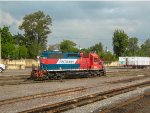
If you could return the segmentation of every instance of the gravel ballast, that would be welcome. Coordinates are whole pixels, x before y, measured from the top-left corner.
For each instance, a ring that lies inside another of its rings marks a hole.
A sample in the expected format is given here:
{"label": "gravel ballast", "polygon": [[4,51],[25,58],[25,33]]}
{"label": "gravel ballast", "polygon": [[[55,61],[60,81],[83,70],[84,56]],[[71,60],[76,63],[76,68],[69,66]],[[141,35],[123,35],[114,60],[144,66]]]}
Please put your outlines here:
{"label": "gravel ballast", "polygon": [[[57,95],[49,97],[38,98],[26,101],[21,102],[17,102],[12,104],[1,105],[0,108],[1,113],[14,113],[29,109],[34,108],[39,106],[43,106],[49,104],[60,102],[79,97],[86,95],[92,94],[98,92],[103,92],[112,89],[126,86],[139,83],[146,81],[150,81],[150,76],[146,76],[150,74],[148,73],[145,77],[142,73],[142,77],[140,73],[135,73],[134,76],[114,76],[112,77],[106,76],[91,78],[71,79],[66,79],[62,81],[54,81],[38,83],[25,84],[13,85],[8,85],[0,86],[0,101],[2,100],[20,97],[32,95],[42,93],[51,92],[65,89],[79,87],[83,87],[88,89],[82,91],[69,93],[67,94],[61,95]],[[90,108],[89,106],[88,112],[92,112],[97,109],[95,107],[100,108],[100,106],[96,106],[92,103]],[[134,80],[135,77],[140,79],[138,79]],[[81,110],[83,109],[80,109],[77,113]],[[128,80],[128,79],[132,79],[133,80]],[[73,112],[71,109],[70,112]],[[84,113],[83,111],[80,113]],[[93,88],[88,88],[91,87]]]}
{"label": "gravel ballast", "polygon": [[141,88],[140,88],[136,90],[132,91],[122,94],[106,99],[105,99],[101,101],[100,101],[90,104],[80,107],[75,108],[71,110],[69,110],[63,113],[100,113],[102,110],[103,109],[111,106],[112,107],[121,103],[128,100],[144,95],[145,92],[150,92],[150,86],[147,87]]}
{"label": "gravel ballast", "polygon": [[[101,92],[116,88],[122,87],[134,84],[140,83],[144,81],[149,81],[150,79],[150,78],[145,78],[143,79],[130,82],[122,83],[113,83],[113,81],[125,79],[129,78],[133,78],[131,77],[122,77],[118,78],[114,77],[106,78],[108,77],[97,77],[99,78],[81,79],[77,79],[67,80],[64,82],[57,82],[43,83],[29,84],[25,84],[9,86],[2,86],[8,89],[5,89],[6,92],[1,93],[1,100],[8,98],[24,96],[25,95],[29,95],[43,92],[54,91],[67,88],[80,86],[85,87],[95,86],[92,88],[88,89],[84,91],[71,93],[59,96],[55,96],[40,98],[35,99],[27,101],[19,102],[12,104],[4,105],[0,106],[1,112],[6,113],[13,113],[18,112],[36,107],[45,105],[59,102],[87,95],[99,92]],[[14,89],[10,89],[14,92],[9,92],[9,88],[13,88]],[[7,93],[7,95],[4,95],[4,93]]]}
{"label": "gravel ballast", "polygon": [[[62,82],[63,81],[56,81],[48,82],[38,83],[26,84],[14,85],[10,85],[0,86],[0,100],[2,100],[12,98],[26,96],[35,94],[39,93],[50,92],[59,90],[64,89],[78,87],[89,87],[93,85],[105,86],[106,85],[114,81],[122,80],[126,79],[130,79],[138,76],[123,76],[121,77],[103,77],[89,78],[73,79],[67,79]],[[128,82],[127,82],[124,84],[132,82],[130,81]],[[144,79],[150,79],[148,78],[150,77],[146,78]]]}

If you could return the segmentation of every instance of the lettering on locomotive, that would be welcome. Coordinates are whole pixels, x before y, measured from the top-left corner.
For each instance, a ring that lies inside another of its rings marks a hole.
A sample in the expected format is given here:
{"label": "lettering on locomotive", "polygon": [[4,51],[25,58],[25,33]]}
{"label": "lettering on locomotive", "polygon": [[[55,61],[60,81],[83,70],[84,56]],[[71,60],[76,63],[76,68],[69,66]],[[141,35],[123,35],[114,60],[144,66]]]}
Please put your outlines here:
{"label": "lettering on locomotive", "polygon": [[58,64],[75,64],[77,60],[78,59],[59,59],[57,63]]}

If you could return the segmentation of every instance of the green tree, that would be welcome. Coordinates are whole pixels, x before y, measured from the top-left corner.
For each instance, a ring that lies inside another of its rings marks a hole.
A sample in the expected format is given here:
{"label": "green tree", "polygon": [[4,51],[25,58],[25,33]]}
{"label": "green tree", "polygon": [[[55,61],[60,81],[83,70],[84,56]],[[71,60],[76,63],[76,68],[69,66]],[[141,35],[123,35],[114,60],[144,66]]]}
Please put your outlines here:
{"label": "green tree", "polygon": [[14,35],[15,45],[15,50],[16,50],[15,54],[17,59],[26,58],[28,57],[28,49],[32,49],[31,48],[27,48],[28,46],[26,39],[24,35],[18,33],[17,35]]}
{"label": "green tree", "polygon": [[60,43],[60,48],[62,52],[79,52],[79,49],[75,47],[76,45],[77,44],[72,41],[68,40],[62,40],[64,41]]}
{"label": "green tree", "polygon": [[23,35],[18,33],[18,34],[13,36],[16,44],[19,45],[26,45],[27,41],[26,37]]}
{"label": "green tree", "polygon": [[9,32],[9,27],[5,26],[2,28],[0,28],[1,38],[1,43],[3,44],[8,43],[12,43],[13,45],[14,41],[13,36],[12,35],[10,31]]}
{"label": "green tree", "polygon": [[14,44],[10,43],[4,43],[6,44],[2,44],[2,52],[1,52],[3,60],[4,59],[14,59],[15,57],[15,48]]}
{"label": "green tree", "polygon": [[[45,49],[46,49],[47,45],[47,42],[48,34],[52,33],[51,32],[50,28],[52,21],[51,17],[49,15],[45,15],[42,11],[38,11],[36,12],[35,12],[31,14],[25,15],[23,19],[22,25],[19,26],[19,29],[24,30],[25,34],[23,35],[26,37],[26,41],[28,45],[29,52],[29,56],[31,56],[31,58],[35,58],[39,53],[39,51],[41,51]],[[31,49],[30,49],[32,45],[36,46],[34,50],[33,52]]]}
{"label": "green tree", "polygon": [[128,50],[128,54],[127,52],[128,56],[136,56],[134,55],[138,56],[139,47],[138,44],[138,38],[134,37],[130,38],[129,39]]}
{"label": "green tree", "polygon": [[101,56],[101,57],[105,62],[109,62],[109,63],[116,60],[115,55],[114,56],[111,52],[107,51],[109,52],[103,52]]}
{"label": "green tree", "polygon": [[128,42],[129,42],[127,34],[122,30],[115,30],[114,34],[113,35],[113,39],[112,37],[113,41],[113,47],[114,53],[115,53],[117,57],[122,56],[124,56],[127,48],[128,48]]}
{"label": "green tree", "polygon": [[144,42],[145,43],[141,45],[141,52],[143,55],[144,56],[149,56],[150,58],[150,39],[148,39]]}
{"label": "green tree", "polygon": [[139,56],[139,49],[138,42],[138,38],[134,37],[130,38],[129,37],[129,42],[128,47],[125,53],[126,56]]}
{"label": "green tree", "polygon": [[103,51],[103,46],[101,42],[100,42],[96,44],[95,45],[90,47],[89,50],[97,53],[102,53]]}
{"label": "green tree", "polygon": [[15,49],[13,36],[12,35],[9,30],[9,27],[5,26],[2,28],[0,28],[1,38],[1,45],[2,49],[1,47],[2,51],[1,49],[2,58],[5,59],[10,58],[14,58],[14,53]]}
{"label": "green tree", "polygon": [[19,59],[23,58],[27,58],[28,54],[27,51],[28,53],[28,51],[25,45],[20,45],[19,48]]}
{"label": "green tree", "polygon": [[89,53],[90,51],[90,49],[88,48],[82,48],[80,51],[80,52],[84,52]]}
{"label": "green tree", "polygon": [[37,43],[31,43],[33,44],[29,45],[28,45],[27,49],[28,47],[28,52],[29,58],[33,58],[36,59],[38,54],[42,51],[38,50],[38,46]]}

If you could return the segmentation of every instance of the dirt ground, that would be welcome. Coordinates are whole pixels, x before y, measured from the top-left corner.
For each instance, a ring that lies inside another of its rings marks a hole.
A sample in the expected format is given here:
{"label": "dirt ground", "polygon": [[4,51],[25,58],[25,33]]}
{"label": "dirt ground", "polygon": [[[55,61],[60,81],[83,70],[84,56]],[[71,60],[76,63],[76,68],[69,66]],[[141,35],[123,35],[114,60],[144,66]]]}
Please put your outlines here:
{"label": "dirt ground", "polygon": [[150,113],[150,105],[149,107],[150,103],[150,95],[145,95],[144,97],[140,98],[140,99],[130,103],[121,107],[117,108],[114,109],[109,112],[106,113]]}

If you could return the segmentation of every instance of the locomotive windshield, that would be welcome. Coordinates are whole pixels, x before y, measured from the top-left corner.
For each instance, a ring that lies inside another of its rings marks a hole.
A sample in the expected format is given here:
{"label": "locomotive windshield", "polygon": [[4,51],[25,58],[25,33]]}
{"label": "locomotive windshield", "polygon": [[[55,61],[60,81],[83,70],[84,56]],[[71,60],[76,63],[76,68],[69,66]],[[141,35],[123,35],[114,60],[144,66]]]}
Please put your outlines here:
{"label": "locomotive windshield", "polygon": [[99,58],[94,58],[94,62],[99,62]]}

